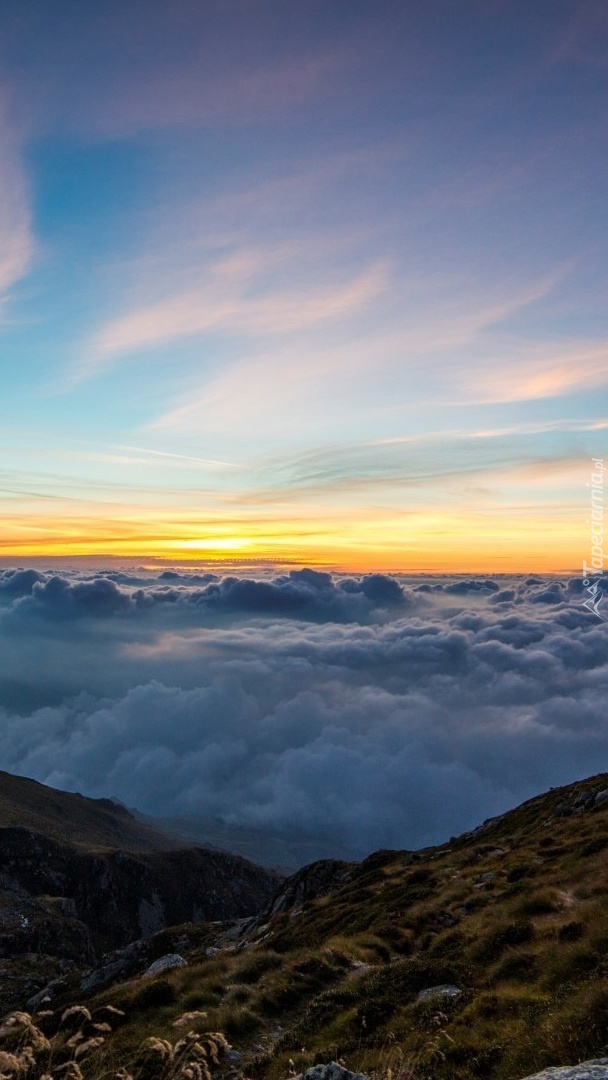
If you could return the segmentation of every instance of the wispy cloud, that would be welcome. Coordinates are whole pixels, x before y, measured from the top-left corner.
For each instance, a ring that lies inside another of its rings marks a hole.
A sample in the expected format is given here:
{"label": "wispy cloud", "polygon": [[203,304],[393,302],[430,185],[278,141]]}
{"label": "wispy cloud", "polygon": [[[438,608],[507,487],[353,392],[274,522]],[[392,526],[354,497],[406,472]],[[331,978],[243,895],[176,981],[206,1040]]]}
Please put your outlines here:
{"label": "wispy cloud", "polygon": [[121,355],[159,346],[182,338],[214,331],[236,335],[247,333],[255,336],[291,333],[345,317],[359,311],[383,292],[388,282],[388,271],[383,263],[375,263],[357,275],[319,285],[309,280],[288,289],[281,289],[276,283],[261,289],[256,278],[266,267],[265,257],[243,252],[228,260],[222,260],[212,266],[201,286],[152,305],[142,307],[112,322],[101,331],[90,347],[87,357],[73,376],[75,381],[96,374]]}
{"label": "wispy cloud", "polygon": [[463,382],[468,396],[479,403],[495,403],[532,400],[556,397],[597,388],[608,383],[608,343],[576,343],[568,349],[560,343],[553,346],[543,345],[534,350],[519,347],[519,354],[511,355],[502,362],[495,356],[491,364],[471,367],[464,375]]}
{"label": "wispy cloud", "polygon": [[180,454],[146,448],[127,446],[119,446],[118,449],[132,451],[144,455],[144,460],[148,461],[155,458],[185,463],[189,466],[192,465],[208,467],[233,468],[238,467],[232,462],[220,461],[220,460]]}
{"label": "wispy cloud", "polygon": [[[426,278],[383,279],[377,267],[353,285],[353,294],[359,299],[371,286],[382,299],[382,307],[361,325],[353,321],[343,336],[320,334],[304,341],[300,338],[265,346],[214,375],[201,387],[192,386],[183,403],[178,402],[153,424],[153,428],[178,432],[197,430],[204,416],[207,431],[229,433],[237,423],[243,434],[263,430],[275,433],[317,428],[325,423],[348,424],[357,411],[368,420],[375,407],[383,411],[417,403],[431,403],[480,393],[475,381],[476,363],[455,367],[454,352],[481,342],[487,334],[527,307],[548,296],[566,271],[560,267],[525,285],[498,290],[466,282]],[[378,389],[391,383],[391,400],[383,393],[378,407]],[[336,416],[336,402],[343,406]],[[344,411],[345,400],[349,402],[349,412]]]}
{"label": "wispy cloud", "polygon": [[336,87],[355,59],[352,51],[345,48],[325,49],[279,61],[257,62],[256,69],[250,72],[236,69],[227,72],[209,71],[214,62],[208,44],[181,69],[170,64],[133,82],[128,72],[123,72],[124,81],[129,83],[126,95],[124,85],[117,87],[117,92],[98,96],[93,106],[93,126],[107,133],[126,135],[147,129],[180,125],[196,125],[268,123],[277,117],[319,99]]}
{"label": "wispy cloud", "polygon": [[22,162],[22,141],[8,117],[7,92],[0,90],[0,315],[9,290],[26,272],[31,262],[34,249],[31,221],[28,186]]}

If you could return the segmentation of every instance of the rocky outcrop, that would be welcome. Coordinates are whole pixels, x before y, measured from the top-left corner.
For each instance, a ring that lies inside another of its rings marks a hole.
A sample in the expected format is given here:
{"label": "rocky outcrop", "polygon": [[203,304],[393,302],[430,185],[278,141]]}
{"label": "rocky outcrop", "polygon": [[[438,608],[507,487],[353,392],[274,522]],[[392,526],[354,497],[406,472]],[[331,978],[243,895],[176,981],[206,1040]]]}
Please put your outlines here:
{"label": "rocky outcrop", "polygon": [[337,860],[319,860],[301,869],[284,881],[274,895],[270,903],[261,916],[265,920],[276,914],[300,908],[309,900],[325,895],[349,880],[353,867],[357,865]]}
{"label": "rocky outcrop", "polygon": [[424,1002],[442,998],[454,998],[460,996],[462,992],[459,988],[451,984],[444,984],[422,989],[417,996],[417,1002]]}
{"label": "rocky outcrop", "polygon": [[[584,1062],[574,1066],[552,1067],[523,1079],[525,1080],[608,1080],[608,1057]],[[369,1080],[365,1074],[352,1072],[335,1062],[327,1064],[321,1064],[310,1068],[298,1076],[295,1080]]]}
{"label": "rocky outcrop", "polygon": [[353,1072],[335,1062],[325,1064],[320,1064],[310,1068],[300,1075],[296,1080],[368,1080],[368,1077],[364,1074]]}
{"label": "rocky outcrop", "polygon": [[525,1080],[608,1080],[608,1058],[601,1058],[588,1061],[573,1066],[551,1067],[525,1078]]}
{"label": "rocky outcrop", "polygon": [[155,960],[143,974],[142,978],[151,978],[165,972],[181,968],[187,966],[186,960],[179,954],[168,954]]}
{"label": "rocky outcrop", "polygon": [[[269,901],[281,879],[278,874],[254,865],[237,856],[195,848],[167,851],[126,852],[122,851],[88,852],[20,827],[0,828],[0,874],[23,893],[24,900],[33,898],[54,916],[53,923],[69,926],[74,934],[76,926],[87,928],[95,947],[103,951],[155,933],[164,927],[189,922],[236,919],[253,915]],[[26,914],[9,935],[0,935],[0,956],[20,951],[40,951],[39,947],[32,949],[32,935],[40,932]]]}
{"label": "rocky outcrop", "polygon": [[[10,800],[11,786],[0,784],[0,822],[13,819],[0,830],[0,1012],[26,1003],[37,1009],[45,997],[54,999],[80,984],[80,992],[91,994],[134,971],[139,975],[160,953],[148,957],[144,948],[127,955],[103,955],[142,940],[147,941],[167,927],[252,917],[269,903],[282,879],[281,875],[255,865],[238,856],[192,847],[175,847],[164,837],[156,848],[151,828],[140,826],[132,830],[128,811],[115,811],[112,805],[74,796],[59,799],[47,833],[44,829],[44,807],[52,796],[51,789],[19,779],[14,805]],[[83,833],[77,836],[77,820],[66,820],[63,840],[59,839],[61,814],[83,814]],[[140,827],[143,831],[142,847],[108,848],[108,839],[137,845]],[[31,813],[25,812],[30,783],[37,803]],[[14,822],[21,815],[37,823],[38,830]]]}

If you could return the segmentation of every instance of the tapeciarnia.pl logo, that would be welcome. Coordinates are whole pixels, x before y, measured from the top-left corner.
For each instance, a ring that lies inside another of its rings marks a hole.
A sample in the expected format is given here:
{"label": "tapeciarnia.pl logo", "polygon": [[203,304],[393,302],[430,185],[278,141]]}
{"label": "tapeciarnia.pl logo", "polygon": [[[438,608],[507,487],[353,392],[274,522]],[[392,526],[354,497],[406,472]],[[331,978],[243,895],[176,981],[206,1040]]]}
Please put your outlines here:
{"label": "tapeciarnia.pl logo", "polygon": [[591,563],[589,567],[583,559],[583,587],[591,595],[583,602],[583,606],[605,622],[608,616],[599,610],[604,596],[603,585],[604,563],[603,537],[604,497],[604,475],[606,468],[603,458],[592,458],[592,466],[591,481],[586,485],[590,490],[590,518],[585,519],[591,528],[590,536],[591,542]]}

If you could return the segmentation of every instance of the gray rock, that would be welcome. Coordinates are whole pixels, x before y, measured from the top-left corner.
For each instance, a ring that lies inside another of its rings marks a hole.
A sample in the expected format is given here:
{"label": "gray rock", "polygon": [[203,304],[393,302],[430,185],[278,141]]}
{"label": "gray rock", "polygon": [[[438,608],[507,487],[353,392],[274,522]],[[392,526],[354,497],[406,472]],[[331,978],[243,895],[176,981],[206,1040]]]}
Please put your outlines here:
{"label": "gray rock", "polygon": [[364,1074],[352,1072],[336,1063],[335,1061],[327,1064],[322,1064],[309,1068],[295,1080],[369,1080]]}
{"label": "gray rock", "polygon": [[596,794],[595,799],[593,804],[594,808],[598,808],[608,803],[608,789],[604,789]]}
{"label": "gray rock", "polygon": [[595,1059],[572,1066],[556,1067],[551,1067],[525,1078],[525,1080],[608,1080],[608,1058]]}
{"label": "gray rock", "polygon": [[55,996],[57,991],[66,987],[66,979],[61,977],[52,980],[40,991],[28,999],[26,1003],[27,1009],[31,1012],[36,1012],[48,997],[51,1001]]}
{"label": "gray rock", "polygon": [[210,946],[205,949],[205,955],[208,957],[213,957],[219,954],[221,950],[218,948]]}
{"label": "gray rock", "polygon": [[143,937],[148,937],[163,929],[166,923],[164,906],[157,892],[153,891],[151,895],[150,899],[142,898],[139,904],[138,915],[138,920],[141,933]]}
{"label": "gray rock", "polygon": [[450,984],[444,984],[426,988],[419,993],[416,999],[417,1002],[423,1002],[438,998],[455,998],[463,992],[457,987]]}
{"label": "gray rock", "polygon": [[595,796],[593,792],[586,791],[579,794],[572,803],[573,808],[578,808],[580,807],[587,808],[594,802]]}
{"label": "gray rock", "polygon": [[142,941],[138,940],[130,943],[122,948],[115,950],[113,954],[109,954],[108,956],[103,958],[109,962],[111,958],[116,959],[132,959],[136,957],[138,953],[142,951]]}
{"label": "gray rock", "polygon": [[172,970],[185,967],[187,964],[183,957],[178,954],[167,954],[152,963],[143,974],[142,978],[153,977],[161,973]]}
{"label": "gray rock", "polygon": [[80,985],[80,991],[84,993],[91,993],[100,989],[112,983],[124,970],[127,965],[127,961],[123,958],[114,961],[88,973],[82,979]]}

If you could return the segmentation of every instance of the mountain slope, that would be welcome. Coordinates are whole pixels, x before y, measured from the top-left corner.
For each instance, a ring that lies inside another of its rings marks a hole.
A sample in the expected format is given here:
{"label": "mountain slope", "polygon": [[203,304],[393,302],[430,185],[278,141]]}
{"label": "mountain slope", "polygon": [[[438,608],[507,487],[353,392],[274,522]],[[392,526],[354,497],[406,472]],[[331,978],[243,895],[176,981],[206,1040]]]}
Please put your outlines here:
{"label": "mountain slope", "polygon": [[148,851],[169,850],[184,846],[182,841],[139,821],[125,808],[109,799],[93,800],[78,794],[59,791],[30,779],[0,771],[0,829],[13,826],[25,828],[54,840],[91,851],[106,849]]}
{"label": "mountain slope", "polygon": [[357,858],[352,852],[337,852],[328,844],[322,844],[316,838],[299,836],[288,838],[261,829],[230,825],[211,817],[194,816],[159,819],[133,811],[137,820],[147,823],[153,828],[196,845],[207,846],[239,855],[261,865],[291,873],[311,862],[334,857]]}
{"label": "mountain slope", "polygon": [[187,846],[136,821],[125,809],[107,801],[59,792],[21,777],[0,773],[0,975],[0,1008],[18,1000],[49,979],[98,962],[104,952],[182,922],[235,919],[255,914],[272,897],[282,877],[234,855]]}
{"label": "mountain slope", "polygon": [[[145,1034],[171,1038],[175,1019],[188,1010],[204,1009],[209,1030],[224,1030],[244,1057],[246,1076],[278,1080],[317,1061],[345,1058],[351,1068],[383,1075],[399,1072],[403,1080],[516,1080],[543,1067],[606,1055],[608,1046],[608,773],[541,796],[447,844],[417,852],[380,851],[360,864],[313,865],[286,882],[261,916],[244,922],[202,928],[184,953],[189,965],[149,982],[117,983],[91,1004],[110,1003],[127,1011],[127,1021],[112,1039],[112,1054],[127,1061]],[[74,1000],[82,991],[75,985],[62,1001]]]}

